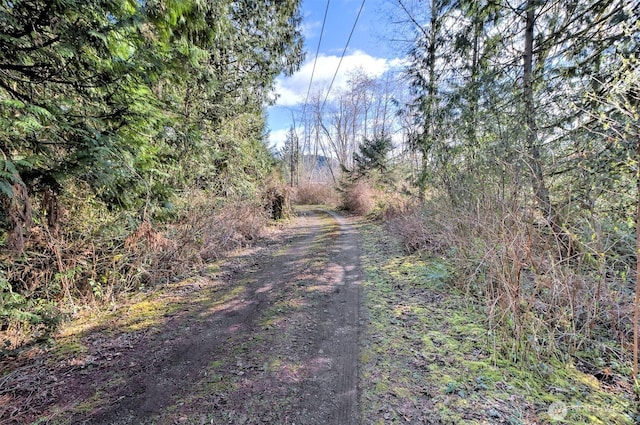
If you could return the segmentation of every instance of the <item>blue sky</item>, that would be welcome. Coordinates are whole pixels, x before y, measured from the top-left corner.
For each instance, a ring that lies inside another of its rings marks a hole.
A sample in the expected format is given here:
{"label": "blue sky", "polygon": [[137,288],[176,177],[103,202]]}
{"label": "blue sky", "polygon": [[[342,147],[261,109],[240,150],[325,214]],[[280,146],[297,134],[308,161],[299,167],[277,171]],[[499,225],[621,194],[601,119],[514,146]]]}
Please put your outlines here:
{"label": "blue sky", "polygon": [[[366,0],[331,92],[344,86],[349,72],[360,67],[367,71],[373,77],[377,77],[386,71],[400,64],[400,58],[404,56],[403,48],[393,50],[385,39],[386,30],[391,24],[391,19],[385,11],[389,9],[389,0]],[[326,0],[303,0],[302,7],[306,57],[301,69],[289,78],[279,78],[276,84],[276,92],[279,96],[276,105],[268,108],[268,127],[270,131],[270,144],[281,145],[292,122],[292,111],[300,110],[306,96],[325,11],[327,4]],[[329,86],[363,0],[330,0],[326,22],[313,79],[312,91]]]}

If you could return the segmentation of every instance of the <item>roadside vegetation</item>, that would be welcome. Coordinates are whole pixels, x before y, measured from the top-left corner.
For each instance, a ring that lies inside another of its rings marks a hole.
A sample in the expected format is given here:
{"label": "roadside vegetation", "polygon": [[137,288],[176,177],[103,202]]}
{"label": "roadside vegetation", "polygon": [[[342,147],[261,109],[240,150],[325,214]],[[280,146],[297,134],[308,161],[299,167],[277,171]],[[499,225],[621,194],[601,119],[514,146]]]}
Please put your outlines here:
{"label": "roadside vegetation", "polygon": [[369,221],[358,228],[363,236],[364,298],[363,319],[367,325],[361,340],[361,410],[366,423],[379,424],[411,423],[466,424],[501,423],[513,424],[558,423],[585,424],[635,424],[639,418],[627,370],[613,369],[605,376],[606,368],[589,362],[599,362],[592,353],[587,360],[551,355],[547,352],[530,350],[527,359],[517,356],[519,340],[495,322],[489,306],[470,296],[465,287],[455,283],[460,276],[455,262],[449,256],[422,250],[408,255],[402,241],[389,227]]}
{"label": "roadside vegetation", "polygon": [[[11,356],[31,343],[48,339],[62,319],[116,307],[122,294],[141,294],[205,268],[230,250],[254,242],[272,221],[286,216],[290,198],[298,203],[334,206],[371,220],[363,226],[366,328],[361,351],[362,414],[381,423],[463,422],[624,424],[639,423],[640,271],[640,22],[638,2],[596,0],[564,2],[439,0],[390,2],[392,16],[407,43],[405,69],[375,78],[359,69],[339,92],[311,92],[282,148],[274,154],[265,146],[264,110],[278,74],[292,74],[303,60],[299,1],[263,2],[229,0],[172,2],[16,1],[0,5],[0,33],[4,58],[0,68],[0,355]],[[143,312],[156,307],[144,303],[130,317],[146,326]],[[84,349],[72,341],[61,353]]]}
{"label": "roadside vegetation", "polygon": [[[464,303],[485,337],[476,337],[493,364],[512,365],[522,371],[521,380],[551,385],[555,376],[570,387],[567,370],[593,377],[601,388],[612,387],[629,400],[639,398],[638,371],[640,277],[637,272],[639,187],[640,81],[638,5],[598,0],[574,3],[522,1],[515,5],[502,2],[452,1],[394,1],[388,10],[407,41],[408,65],[398,76],[392,71],[377,79],[357,71],[326,113],[313,95],[305,110],[314,111],[313,117],[295,117],[305,123],[289,146],[304,146],[303,152],[331,152],[337,163],[327,180],[338,189],[345,210],[377,219],[396,237],[409,262],[417,256],[427,269],[445,270],[447,277],[441,281],[454,304]],[[415,320],[419,330],[430,319],[431,311],[422,305]],[[575,421],[609,423],[610,419],[581,412]],[[392,272],[390,298],[403,288]],[[532,386],[530,403],[538,410],[543,406]],[[633,421],[637,406],[629,404],[622,408]],[[421,290],[414,295],[428,303],[430,294]],[[407,280],[424,274],[408,268]],[[557,393],[545,391],[552,403]],[[574,403],[567,394],[563,403]]]}
{"label": "roadside vegetation", "polygon": [[265,111],[276,76],[295,72],[303,58],[298,0],[257,4],[245,1],[127,1],[88,1],[14,1],[0,4],[0,38],[3,42],[0,76],[0,355],[10,354],[26,344],[46,340],[60,322],[86,310],[114,308],[122,295],[145,291],[192,273],[230,250],[254,242],[271,220],[287,216],[288,195],[275,159],[265,143]]}

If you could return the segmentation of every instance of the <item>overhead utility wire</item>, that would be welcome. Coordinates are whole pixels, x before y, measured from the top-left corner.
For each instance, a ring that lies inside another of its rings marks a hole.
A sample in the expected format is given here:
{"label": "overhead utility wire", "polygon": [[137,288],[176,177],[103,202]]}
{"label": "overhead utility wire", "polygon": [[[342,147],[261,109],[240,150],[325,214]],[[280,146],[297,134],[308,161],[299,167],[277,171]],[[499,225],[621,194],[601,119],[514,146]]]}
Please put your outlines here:
{"label": "overhead utility wire", "polygon": [[360,6],[359,10],[352,28],[339,61],[338,65],[334,74],[322,105],[320,109],[322,111],[327,101],[330,92],[340,67],[343,59],[345,55],[349,44],[356,27],[359,18],[364,6],[366,0],[363,0]]}
{"label": "overhead utility wire", "polygon": [[306,106],[308,102],[309,97],[313,79],[318,58],[325,26],[326,21],[330,3],[330,0],[327,0],[327,2],[323,19],[320,35],[317,47],[313,64],[312,71],[310,79],[308,88],[303,106],[302,118],[304,123],[305,112]]}

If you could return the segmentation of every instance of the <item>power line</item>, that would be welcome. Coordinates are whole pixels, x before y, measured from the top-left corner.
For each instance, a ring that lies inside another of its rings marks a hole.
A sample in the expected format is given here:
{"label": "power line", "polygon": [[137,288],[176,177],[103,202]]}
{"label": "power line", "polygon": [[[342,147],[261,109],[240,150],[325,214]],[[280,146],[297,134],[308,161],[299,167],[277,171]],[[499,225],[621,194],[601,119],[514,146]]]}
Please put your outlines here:
{"label": "power line", "polygon": [[361,4],[354,23],[345,46],[334,74],[322,105],[320,111],[324,108],[329,95],[340,67],[343,59],[345,55],[349,44],[358,22],[359,18],[364,6],[366,0],[363,0]]}
{"label": "power line", "polygon": [[326,21],[330,3],[330,0],[327,0],[327,2],[323,19],[320,35],[317,47],[313,64],[312,71],[310,79],[308,88],[303,106],[303,110],[302,115],[303,122],[305,122],[305,111],[308,101],[313,80],[320,49]]}

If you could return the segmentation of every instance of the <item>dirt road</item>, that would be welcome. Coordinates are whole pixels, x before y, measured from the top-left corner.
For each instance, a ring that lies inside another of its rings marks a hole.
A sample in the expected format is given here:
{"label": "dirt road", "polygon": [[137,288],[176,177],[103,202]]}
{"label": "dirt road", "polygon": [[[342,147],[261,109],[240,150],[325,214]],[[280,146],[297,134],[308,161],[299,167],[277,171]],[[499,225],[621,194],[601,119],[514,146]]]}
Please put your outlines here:
{"label": "dirt road", "polygon": [[[179,286],[182,308],[173,308],[163,314],[162,320],[125,335],[106,329],[83,333],[81,343],[87,349],[77,352],[72,362],[81,367],[69,368],[69,361],[56,363],[41,380],[51,385],[49,404],[43,405],[39,423],[132,424],[325,424],[346,425],[358,423],[357,389],[358,367],[358,317],[361,279],[358,236],[346,219],[329,212],[306,209],[272,242],[239,255],[212,276],[205,273],[191,284]],[[30,372],[26,366],[21,374]]]}

